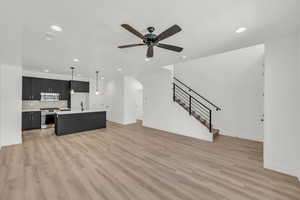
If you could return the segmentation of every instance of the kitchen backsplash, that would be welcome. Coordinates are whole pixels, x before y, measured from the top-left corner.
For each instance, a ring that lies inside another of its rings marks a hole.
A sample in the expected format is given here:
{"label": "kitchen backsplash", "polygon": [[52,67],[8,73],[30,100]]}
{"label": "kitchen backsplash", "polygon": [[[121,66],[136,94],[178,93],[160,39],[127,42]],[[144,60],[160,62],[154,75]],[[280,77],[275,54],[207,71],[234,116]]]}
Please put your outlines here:
{"label": "kitchen backsplash", "polygon": [[22,109],[32,109],[49,108],[67,108],[68,106],[68,102],[66,101],[24,101],[23,99],[22,104]]}

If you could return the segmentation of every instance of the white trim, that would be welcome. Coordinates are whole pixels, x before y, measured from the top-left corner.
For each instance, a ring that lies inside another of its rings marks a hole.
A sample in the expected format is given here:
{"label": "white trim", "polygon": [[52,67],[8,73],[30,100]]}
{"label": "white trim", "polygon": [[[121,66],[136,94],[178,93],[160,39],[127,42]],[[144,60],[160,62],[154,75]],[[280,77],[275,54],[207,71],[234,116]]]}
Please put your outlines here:
{"label": "white trim", "polygon": [[282,166],[282,164],[274,163],[270,164],[266,162],[264,164],[264,168],[279,172],[280,173],[281,173],[291,176],[298,178],[299,182],[300,180],[300,174],[299,174],[297,169],[286,166]]}
{"label": "white trim", "polygon": [[128,125],[137,123],[137,121],[133,121],[135,122],[123,122],[122,125]]}

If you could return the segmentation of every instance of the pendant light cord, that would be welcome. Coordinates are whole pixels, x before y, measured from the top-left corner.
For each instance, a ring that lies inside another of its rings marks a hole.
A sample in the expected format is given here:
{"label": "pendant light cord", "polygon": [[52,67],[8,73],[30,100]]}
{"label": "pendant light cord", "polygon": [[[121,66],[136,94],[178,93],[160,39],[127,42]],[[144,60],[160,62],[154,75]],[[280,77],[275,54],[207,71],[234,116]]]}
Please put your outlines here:
{"label": "pendant light cord", "polygon": [[99,77],[99,71],[96,71],[96,91],[99,92],[99,79],[98,81]]}

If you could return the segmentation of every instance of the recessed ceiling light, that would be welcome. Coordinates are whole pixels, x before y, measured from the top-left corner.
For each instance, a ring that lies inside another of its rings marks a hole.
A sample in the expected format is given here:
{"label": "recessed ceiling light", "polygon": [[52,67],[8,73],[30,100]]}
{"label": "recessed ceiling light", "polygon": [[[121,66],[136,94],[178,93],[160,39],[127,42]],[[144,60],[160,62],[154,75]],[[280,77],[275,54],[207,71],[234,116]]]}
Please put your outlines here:
{"label": "recessed ceiling light", "polygon": [[186,59],[188,57],[184,55],[183,54],[182,59]]}
{"label": "recessed ceiling light", "polygon": [[75,58],[72,60],[75,62],[79,62],[79,59]]}
{"label": "recessed ceiling light", "polygon": [[122,68],[119,68],[116,70],[121,72],[122,70]]}
{"label": "recessed ceiling light", "polygon": [[150,58],[145,58],[146,63],[147,62],[150,61]]}
{"label": "recessed ceiling light", "polygon": [[62,31],[62,27],[61,27],[57,25],[51,25],[51,29],[54,31],[61,32]]}
{"label": "recessed ceiling light", "polygon": [[47,73],[50,71],[47,69],[43,70]]}
{"label": "recessed ceiling light", "polygon": [[248,29],[245,27],[241,27],[237,29],[236,32],[237,33],[242,33],[246,31]]}
{"label": "recessed ceiling light", "polygon": [[102,77],[101,76],[101,80],[104,80],[106,78]]}
{"label": "recessed ceiling light", "polygon": [[46,32],[45,37],[46,40],[52,40],[55,36],[55,34],[51,32]]}

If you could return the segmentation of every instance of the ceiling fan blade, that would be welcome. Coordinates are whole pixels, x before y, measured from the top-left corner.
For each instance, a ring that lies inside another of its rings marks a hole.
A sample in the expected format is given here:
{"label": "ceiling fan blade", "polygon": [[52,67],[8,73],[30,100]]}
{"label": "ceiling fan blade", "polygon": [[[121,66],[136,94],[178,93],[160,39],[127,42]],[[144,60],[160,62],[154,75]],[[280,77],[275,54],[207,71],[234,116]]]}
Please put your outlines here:
{"label": "ceiling fan blade", "polygon": [[125,48],[134,47],[147,45],[142,43],[140,44],[134,44],[126,45],[118,46],[118,48]]}
{"label": "ceiling fan blade", "polygon": [[149,46],[147,50],[147,56],[148,58],[153,57],[153,46]]}
{"label": "ceiling fan blade", "polygon": [[180,52],[184,49],[181,47],[176,46],[160,43],[156,45],[158,46],[156,47],[158,47],[174,51],[179,52]]}
{"label": "ceiling fan blade", "polygon": [[157,42],[172,36],[173,35],[181,31],[181,29],[178,25],[174,25],[172,26],[163,32],[158,35],[157,38]]}
{"label": "ceiling fan blade", "polygon": [[122,24],[121,26],[133,34],[142,39],[144,39],[144,35],[139,32],[135,29],[129,25],[127,24]]}

